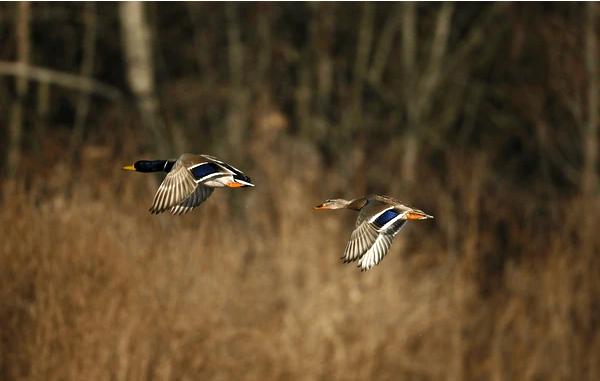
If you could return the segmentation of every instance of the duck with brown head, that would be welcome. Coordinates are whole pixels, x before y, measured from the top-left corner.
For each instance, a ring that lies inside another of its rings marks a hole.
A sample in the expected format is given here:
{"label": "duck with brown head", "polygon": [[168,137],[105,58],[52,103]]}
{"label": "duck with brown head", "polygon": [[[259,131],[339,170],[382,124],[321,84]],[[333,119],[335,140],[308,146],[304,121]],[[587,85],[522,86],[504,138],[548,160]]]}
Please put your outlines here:
{"label": "duck with brown head", "polygon": [[345,263],[357,261],[358,267],[363,271],[369,270],[380,262],[389,251],[393,239],[398,233],[408,220],[416,220],[433,219],[434,217],[419,210],[404,205],[397,200],[388,196],[376,195],[368,195],[368,196],[352,200],[338,199],[329,199],[316,206],[315,209],[322,210],[349,209],[359,211],[355,229],[352,233],[341,260]]}

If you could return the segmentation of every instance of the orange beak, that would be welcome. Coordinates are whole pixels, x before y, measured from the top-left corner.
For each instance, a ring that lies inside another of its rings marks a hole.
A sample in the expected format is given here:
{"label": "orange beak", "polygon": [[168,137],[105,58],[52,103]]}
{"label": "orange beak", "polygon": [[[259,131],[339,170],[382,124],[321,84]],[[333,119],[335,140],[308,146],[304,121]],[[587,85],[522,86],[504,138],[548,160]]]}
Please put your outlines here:
{"label": "orange beak", "polygon": [[227,182],[227,187],[234,188],[244,187],[243,186],[243,185],[237,182],[229,182],[228,184]]}
{"label": "orange beak", "polygon": [[316,210],[320,210],[324,209],[323,204],[320,204],[316,206],[312,209]]}
{"label": "orange beak", "polygon": [[426,214],[420,211],[409,211],[406,216],[407,220],[420,220],[433,218],[435,217]]}

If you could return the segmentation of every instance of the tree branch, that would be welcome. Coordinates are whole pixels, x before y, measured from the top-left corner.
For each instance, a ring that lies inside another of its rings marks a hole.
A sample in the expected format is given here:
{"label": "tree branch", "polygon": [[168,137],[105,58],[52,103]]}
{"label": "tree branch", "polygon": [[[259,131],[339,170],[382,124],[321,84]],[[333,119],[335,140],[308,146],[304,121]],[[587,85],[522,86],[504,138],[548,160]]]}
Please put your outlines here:
{"label": "tree branch", "polygon": [[13,76],[21,78],[26,78],[34,81],[51,84],[79,91],[95,94],[114,101],[122,98],[122,93],[115,87],[103,83],[94,79],[78,75],[16,62],[0,61],[0,76]]}

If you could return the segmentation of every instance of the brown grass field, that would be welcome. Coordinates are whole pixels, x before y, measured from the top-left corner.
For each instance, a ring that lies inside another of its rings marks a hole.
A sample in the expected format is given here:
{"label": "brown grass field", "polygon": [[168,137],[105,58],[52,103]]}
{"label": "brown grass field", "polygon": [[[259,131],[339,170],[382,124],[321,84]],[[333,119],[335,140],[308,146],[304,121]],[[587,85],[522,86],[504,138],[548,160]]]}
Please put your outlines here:
{"label": "brown grass field", "polygon": [[[148,379],[217,380],[317,379],[504,380],[592,380],[600,378],[598,318],[598,234],[591,238],[594,250],[584,252],[578,226],[586,208],[576,196],[560,205],[542,201],[538,204],[519,205],[519,195],[498,193],[486,172],[485,160],[448,159],[447,168],[460,168],[444,188],[435,176],[409,202],[437,216],[435,220],[411,224],[400,234],[382,264],[365,274],[338,260],[355,219],[351,212],[316,212],[311,207],[331,195],[353,196],[341,176],[323,172],[317,156],[307,155],[301,142],[287,141],[288,150],[276,152],[260,166],[249,162],[244,168],[258,185],[253,189],[219,190],[200,208],[180,218],[169,215],[152,216],[147,210],[157,183],[153,176],[119,171],[132,157],[111,149],[72,168],[54,165],[25,191],[22,184],[6,184],[0,220],[3,232],[0,251],[1,378],[7,380],[144,380]],[[505,251],[511,251],[511,260],[502,260]],[[592,214],[592,223],[598,224],[598,213]]]}

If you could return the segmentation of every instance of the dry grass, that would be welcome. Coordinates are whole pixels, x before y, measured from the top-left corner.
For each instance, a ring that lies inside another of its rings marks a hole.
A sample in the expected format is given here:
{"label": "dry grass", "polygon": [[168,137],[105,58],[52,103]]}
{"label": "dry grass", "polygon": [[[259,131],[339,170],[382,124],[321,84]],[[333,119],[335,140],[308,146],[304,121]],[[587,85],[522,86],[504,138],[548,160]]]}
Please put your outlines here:
{"label": "dry grass", "polygon": [[[560,211],[565,224],[549,224],[549,229],[535,230],[537,224],[492,213],[503,199],[485,194],[486,184],[475,164],[463,177],[453,176],[459,195],[450,197],[435,183],[416,199],[431,201],[417,206],[439,215],[434,225],[411,226],[399,236],[382,266],[364,274],[338,261],[353,222],[351,213],[316,214],[309,207],[337,191],[316,177],[318,162],[297,161],[298,157],[279,157],[263,169],[250,170],[258,185],[255,189],[233,192],[217,191],[201,209],[183,217],[151,216],[147,211],[155,185],[151,176],[117,172],[118,166],[87,162],[72,187],[69,173],[56,167],[51,176],[25,190],[5,191],[0,221],[4,233],[0,245],[0,320],[2,327],[0,378],[6,380],[127,380],[166,379],[262,380],[269,379],[566,380],[600,379],[599,287],[597,254],[580,252],[576,226],[578,216],[577,199]],[[506,261],[499,260],[504,249],[521,251]],[[505,224],[505,238],[495,237],[501,224]],[[285,171],[292,175],[283,183],[278,176]]]}

